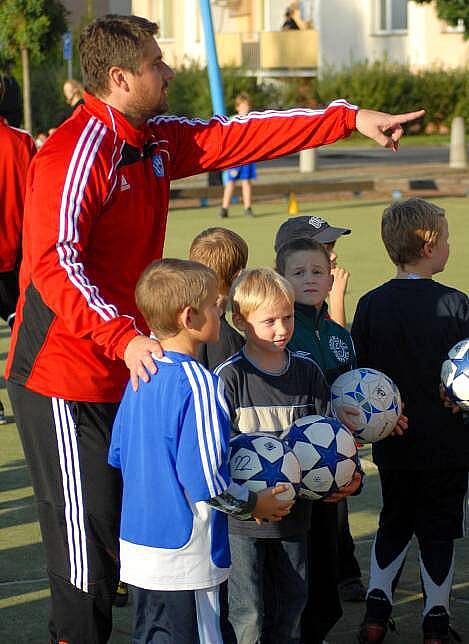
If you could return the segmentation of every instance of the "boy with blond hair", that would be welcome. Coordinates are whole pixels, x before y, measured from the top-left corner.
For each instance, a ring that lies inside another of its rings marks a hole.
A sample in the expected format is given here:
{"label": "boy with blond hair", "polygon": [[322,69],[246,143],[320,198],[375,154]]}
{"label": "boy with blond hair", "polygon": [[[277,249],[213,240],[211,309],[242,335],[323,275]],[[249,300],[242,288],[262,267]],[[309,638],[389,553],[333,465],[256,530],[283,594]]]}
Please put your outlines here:
{"label": "boy with blond hair", "polygon": [[[234,325],[245,334],[246,342],[244,348],[217,368],[216,372],[224,382],[229,411],[235,433],[270,432],[283,437],[297,418],[312,414],[327,415],[329,411],[329,389],[321,371],[315,362],[309,357],[291,352],[287,347],[293,333],[293,315],[294,293],[288,281],[271,269],[264,268],[245,271],[233,283],[231,298]],[[276,525],[268,524],[257,525],[248,521],[242,525],[229,521],[233,568],[229,583],[229,620],[235,632],[237,644],[256,644],[263,634],[267,641],[280,644],[296,644],[300,642],[300,621],[307,597],[307,556],[306,537],[310,524],[311,502],[299,499],[289,516]],[[265,583],[267,578],[269,586],[267,590]]]}
{"label": "boy with blond hair", "polygon": [[408,417],[408,432],[399,438],[387,438],[373,445],[373,457],[380,475],[383,501],[378,530],[372,550],[366,615],[359,634],[359,642],[383,642],[391,615],[393,595],[413,534],[417,537],[420,553],[420,571],[424,597],[423,636],[425,643],[438,644],[449,642],[449,600],[454,568],[454,539],[462,536],[464,494],[467,488],[469,461],[469,434],[460,414],[454,414],[442,404],[439,396],[440,368],[448,350],[457,342],[469,336],[469,298],[463,293],[434,281],[431,276],[444,270],[449,255],[448,224],[442,208],[416,197],[390,205],[384,212],[382,220],[382,238],[389,256],[397,268],[396,277],[365,295],[359,301],[352,329],[359,364],[386,372],[399,387]]}
{"label": "boy with blond hair", "polygon": [[200,641],[221,644],[219,586],[228,578],[230,565],[226,513],[241,518],[279,520],[290,511],[291,504],[277,500],[276,494],[285,490],[283,485],[254,494],[230,481],[227,462],[230,425],[222,386],[217,377],[201,366],[195,359],[201,342],[217,341],[219,330],[218,285],[216,276],[210,269],[196,262],[168,259],[152,263],[144,272],[136,285],[136,302],[149,327],[158,338],[164,350],[164,356],[156,359],[159,373],[135,391],[129,382],[114,423],[108,464],[121,469],[123,478],[123,498],[120,537],[121,580],[136,586],[134,643],[154,642],[155,633],[159,643],[193,644]]}
{"label": "boy with blond hair", "polygon": [[215,343],[205,343],[201,345],[198,358],[204,366],[211,370],[242,348],[245,339],[227,322],[225,314],[230,289],[234,280],[242,270],[246,268],[248,257],[248,247],[244,239],[233,231],[222,227],[212,227],[203,231],[195,237],[191,244],[189,256],[191,260],[200,262],[213,270],[218,277],[219,297],[219,305],[221,310],[219,342]]}

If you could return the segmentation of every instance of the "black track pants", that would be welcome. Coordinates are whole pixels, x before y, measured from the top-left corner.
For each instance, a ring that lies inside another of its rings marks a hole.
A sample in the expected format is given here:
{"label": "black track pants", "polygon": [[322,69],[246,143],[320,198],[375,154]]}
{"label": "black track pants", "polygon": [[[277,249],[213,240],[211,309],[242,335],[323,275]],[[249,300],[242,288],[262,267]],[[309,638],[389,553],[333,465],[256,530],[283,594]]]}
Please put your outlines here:
{"label": "black track pants", "polygon": [[8,382],[8,389],[35,492],[51,590],[51,606],[49,628],[52,641],[62,640],[74,644],[102,644],[109,639],[112,626],[112,603],[118,579],[118,537],[122,488],[120,472],[107,465],[107,456],[113,419],[117,410],[117,404],[72,402],[40,395],[24,387]]}

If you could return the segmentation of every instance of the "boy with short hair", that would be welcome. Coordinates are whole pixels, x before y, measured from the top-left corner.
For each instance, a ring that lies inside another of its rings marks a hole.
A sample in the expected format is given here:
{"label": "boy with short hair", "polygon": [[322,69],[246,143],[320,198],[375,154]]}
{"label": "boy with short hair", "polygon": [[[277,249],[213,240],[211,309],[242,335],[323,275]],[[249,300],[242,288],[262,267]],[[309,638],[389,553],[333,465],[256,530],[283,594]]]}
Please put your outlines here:
{"label": "boy with short hair", "polygon": [[109,463],[123,472],[123,501],[120,535],[121,580],[137,587],[135,595],[136,619],[133,643],[137,644],[150,642],[188,644],[208,641],[212,644],[222,644],[219,620],[219,587],[228,578],[230,563],[226,518],[222,512],[243,518],[278,520],[288,513],[291,504],[277,500],[276,494],[284,490],[284,485],[255,494],[230,481],[227,460],[230,426],[222,386],[217,377],[206,370],[195,359],[200,343],[218,340],[219,329],[218,287],[216,275],[209,268],[195,262],[169,259],[152,263],[141,276],[136,286],[136,303],[153,333],[157,335],[165,353],[162,358],[155,358],[159,372],[148,382],[140,383],[137,393],[128,384],[115,421],[109,454]]}
{"label": "boy with short hair", "polygon": [[229,357],[241,349],[244,344],[244,337],[230,325],[226,319],[225,313],[230,289],[234,280],[242,270],[246,268],[248,257],[248,246],[244,239],[232,230],[220,227],[211,227],[198,234],[191,243],[189,258],[210,267],[218,277],[219,289],[219,305],[222,311],[220,322],[220,333],[218,343],[205,343],[201,345],[198,358],[207,369],[212,370]]}
{"label": "boy with short hair", "polygon": [[[356,356],[350,333],[328,317],[326,299],[334,282],[329,254],[324,245],[312,238],[315,230],[306,217],[299,223],[297,218],[289,220],[282,225],[276,239],[277,253],[275,263],[277,271],[289,281],[295,293],[294,315],[295,319],[294,333],[289,343],[290,350],[308,352],[321,368],[329,385],[341,374],[356,367]],[[343,580],[344,586],[355,600],[365,601],[365,590],[361,582],[361,572],[353,553],[354,547],[348,524],[346,498],[337,504],[319,502],[312,505],[311,527],[308,538],[310,570],[315,582],[310,584],[308,602],[304,612],[302,626],[306,641],[315,644],[322,641],[342,615],[338,586],[338,582]],[[344,515],[344,527],[347,538],[347,549],[342,568],[340,558],[338,523],[339,511]],[[308,236],[295,238],[295,234]]]}
{"label": "boy with short hair", "polygon": [[[242,273],[233,284],[231,295],[234,325],[245,334],[246,343],[243,349],[217,368],[216,372],[224,381],[228,406],[235,432],[272,432],[277,435],[284,435],[296,419],[311,414],[327,415],[329,411],[329,389],[320,369],[310,357],[292,352],[287,347],[293,332],[293,289],[285,279],[270,269],[255,269]],[[256,644],[263,633],[267,641],[280,644],[296,644],[300,642],[300,621],[307,597],[307,559],[306,534],[310,524],[311,502],[298,499],[289,517],[277,525],[255,525],[248,521],[242,525],[229,521],[233,570],[229,582],[229,619],[235,631],[238,644]],[[269,582],[267,607],[264,601],[266,596],[265,577]]]}
{"label": "boy with short hair", "polygon": [[352,328],[359,365],[380,369],[395,381],[405,402],[409,431],[400,439],[387,438],[373,445],[373,455],[381,480],[383,503],[378,530],[372,550],[366,615],[359,634],[362,643],[383,641],[391,614],[393,595],[413,534],[417,537],[420,553],[420,570],[424,596],[423,627],[424,642],[435,644],[449,642],[449,600],[454,567],[454,539],[462,536],[463,500],[467,488],[469,460],[469,434],[460,414],[454,414],[442,405],[439,395],[440,369],[447,352],[456,342],[469,336],[469,298],[461,292],[433,281],[431,276],[444,270],[449,255],[448,225],[443,208],[416,197],[390,205],[384,212],[382,220],[382,238],[389,256],[398,269],[396,277],[368,293],[359,301]]}
{"label": "boy with short hair", "polygon": [[282,224],[277,232],[274,244],[275,252],[278,253],[282,246],[293,241],[301,239],[311,239],[321,244],[329,253],[333,278],[333,283],[329,293],[329,317],[342,326],[346,327],[345,300],[345,294],[350,274],[347,270],[337,265],[337,254],[335,250],[335,245],[340,236],[351,234],[351,229],[333,226],[321,217],[314,215],[291,217]]}

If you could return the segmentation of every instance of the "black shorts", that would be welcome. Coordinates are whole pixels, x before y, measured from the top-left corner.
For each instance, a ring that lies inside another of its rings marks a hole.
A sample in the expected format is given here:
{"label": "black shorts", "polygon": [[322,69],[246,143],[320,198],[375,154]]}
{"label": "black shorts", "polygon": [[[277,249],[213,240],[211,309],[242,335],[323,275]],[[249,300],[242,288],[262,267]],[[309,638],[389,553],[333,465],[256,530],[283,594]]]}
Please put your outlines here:
{"label": "black shorts", "polygon": [[446,540],[464,537],[464,512],[465,496],[468,486],[468,470],[428,470],[424,471],[392,470],[379,468],[379,472],[382,486],[383,506],[380,516],[380,529],[386,531],[390,529],[394,534],[405,533],[429,540]]}

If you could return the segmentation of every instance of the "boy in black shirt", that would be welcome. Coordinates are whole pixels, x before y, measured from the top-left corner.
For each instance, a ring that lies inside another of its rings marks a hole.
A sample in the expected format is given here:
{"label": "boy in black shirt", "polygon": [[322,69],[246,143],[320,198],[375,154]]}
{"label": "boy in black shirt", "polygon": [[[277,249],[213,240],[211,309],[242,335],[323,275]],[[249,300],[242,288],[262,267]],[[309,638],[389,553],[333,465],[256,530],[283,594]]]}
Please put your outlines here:
{"label": "boy in black shirt", "polygon": [[423,624],[424,642],[435,644],[449,642],[449,599],[454,568],[453,555],[454,539],[462,536],[463,500],[467,488],[469,461],[469,433],[460,413],[454,414],[442,404],[439,395],[440,368],[447,352],[456,342],[469,336],[469,298],[461,292],[433,281],[431,276],[443,270],[449,255],[448,226],[444,210],[421,199],[415,198],[389,206],[384,212],[382,222],[382,238],[391,259],[397,267],[396,277],[362,297],[358,304],[352,329],[359,365],[375,368],[386,373],[399,387],[408,417],[408,432],[401,438],[388,438],[373,445],[373,458],[379,469],[383,501],[378,530],[372,552],[366,616],[359,635],[359,642],[383,642],[392,608],[392,597],[413,533],[417,537],[420,553],[420,567],[424,598]]}

